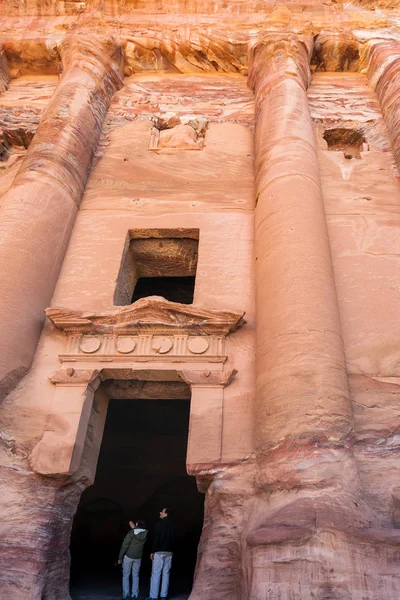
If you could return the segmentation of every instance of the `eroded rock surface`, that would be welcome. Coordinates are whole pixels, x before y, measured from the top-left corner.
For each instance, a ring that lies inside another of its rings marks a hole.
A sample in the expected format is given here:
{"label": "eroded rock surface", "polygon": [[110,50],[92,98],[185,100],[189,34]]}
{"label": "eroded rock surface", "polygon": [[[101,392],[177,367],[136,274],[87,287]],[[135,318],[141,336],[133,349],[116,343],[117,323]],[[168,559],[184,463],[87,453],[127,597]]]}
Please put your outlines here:
{"label": "eroded rock surface", "polygon": [[[399,599],[400,497],[399,261],[400,253],[400,25],[397,0],[326,1],[259,3],[254,0],[169,2],[15,0],[1,3],[0,93],[0,345],[0,597],[13,600],[64,600],[69,591],[69,546],[72,523],[82,491],[94,481],[109,399],[151,401],[157,398],[191,401],[186,467],[205,496],[205,515],[191,600],[395,600]],[[139,279],[185,278],[185,300],[166,303],[158,297],[131,305]],[[237,315],[236,325],[224,330],[221,324],[227,315]]]}

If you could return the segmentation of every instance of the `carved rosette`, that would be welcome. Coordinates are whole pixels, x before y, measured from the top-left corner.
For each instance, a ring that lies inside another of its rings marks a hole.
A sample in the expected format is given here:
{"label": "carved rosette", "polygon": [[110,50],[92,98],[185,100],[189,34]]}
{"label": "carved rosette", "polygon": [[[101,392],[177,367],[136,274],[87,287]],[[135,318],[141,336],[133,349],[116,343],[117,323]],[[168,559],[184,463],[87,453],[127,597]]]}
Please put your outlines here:
{"label": "carved rosette", "polygon": [[159,362],[160,360],[174,362],[212,362],[224,363],[227,358],[225,351],[225,340],[227,335],[243,324],[244,313],[199,309],[191,306],[170,302],[158,297],[141,299],[132,305],[101,313],[95,314],[61,308],[51,308],[46,310],[46,314],[56,327],[65,332],[68,337],[66,352],[59,355],[62,363],[125,362]]}

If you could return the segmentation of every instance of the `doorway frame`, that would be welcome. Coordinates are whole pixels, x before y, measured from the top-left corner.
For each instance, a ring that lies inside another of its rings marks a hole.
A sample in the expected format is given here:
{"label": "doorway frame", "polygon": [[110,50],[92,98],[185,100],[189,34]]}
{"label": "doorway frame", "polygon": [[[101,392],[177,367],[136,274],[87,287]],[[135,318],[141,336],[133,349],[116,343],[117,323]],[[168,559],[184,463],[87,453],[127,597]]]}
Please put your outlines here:
{"label": "doorway frame", "polygon": [[237,374],[237,370],[227,366],[228,356],[225,352],[227,336],[243,325],[244,312],[210,310],[168,301],[160,297],[150,297],[139,300],[131,305],[100,313],[90,313],[64,308],[48,308],[45,313],[55,327],[65,334],[63,351],[57,356],[62,367],[49,377],[54,386],[54,393],[45,430],[40,440],[31,452],[29,459],[31,467],[38,474],[56,477],[66,477],[74,474],[80,467],[96,390],[102,381],[108,379],[135,379],[159,381],[183,380],[190,386],[191,392],[188,444],[186,463],[188,473],[193,475],[221,461],[224,389]]}

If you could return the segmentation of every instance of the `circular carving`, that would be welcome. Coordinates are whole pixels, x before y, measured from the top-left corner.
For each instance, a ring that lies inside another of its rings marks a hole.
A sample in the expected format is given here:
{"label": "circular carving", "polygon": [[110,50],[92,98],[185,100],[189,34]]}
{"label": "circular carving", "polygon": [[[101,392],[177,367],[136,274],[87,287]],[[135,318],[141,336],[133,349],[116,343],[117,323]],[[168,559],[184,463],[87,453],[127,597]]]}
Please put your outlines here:
{"label": "circular carving", "polygon": [[203,337],[189,337],[188,342],[188,348],[192,354],[201,354],[205,352],[209,347],[209,342]]}
{"label": "circular carving", "polygon": [[172,348],[173,346],[173,342],[170,338],[162,337],[158,337],[153,340],[153,344],[152,346],[154,351],[157,352],[161,354],[165,354],[169,352]]}
{"label": "circular carving", "polygon": [[131,352],[135,349],[136,345],[136,341],[133,339],[129,337],[121,337],[117,339],[116,346],[118,352],[126,354]]}
{"label": "circular carving", "polygon": [[93,353],[97,351],[100,347],[101,343],[100,339],[97,337],[90,336],[87,336],[83,337],[80,343],[80,349],[85,353]]}

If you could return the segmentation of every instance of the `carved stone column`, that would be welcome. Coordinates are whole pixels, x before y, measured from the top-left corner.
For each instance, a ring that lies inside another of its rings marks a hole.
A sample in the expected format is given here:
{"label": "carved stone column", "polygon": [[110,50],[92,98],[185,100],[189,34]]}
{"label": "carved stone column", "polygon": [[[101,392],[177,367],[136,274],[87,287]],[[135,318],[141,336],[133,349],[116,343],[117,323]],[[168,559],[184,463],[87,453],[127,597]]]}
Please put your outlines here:
{"label": "carved stone column", "polygon": [[58,371],[49,379],[57,386],[55,392],[46,428],[42,438],[33,450],[30,456],[30,463],[34,471],[44,475],[56,475],[65,476],[73,474],[80,466],[95,392],[101,381],[97,378],[98,370],[83,370],[77,371],[72,368]]}
{"label": "carved stone column", "polygon": [[0,271],[7,274],[0,282],[0,400],[9,392],[30,367],[43,322],[43,313],[51,298],[89,172],[93,154],[112,95],[120,84],[119,70],[122,60],[121,51],[112,40],[67,36],[60,48],[64,74],[52,98],[11,188],[3,200],[0,212]]}
{"label": "carved stone column", "polygon": [[394,40],[377,40],[370,43],[368,54],[368,67],[367,74],[370,85],[376,92],[392,143],[394,157],[398,167],[400,170],[400,43]]}
{"label": "carved stone column", "polygon": [[187,457],[186,463],[189,474],[196,474],[199,468],[205,468],[209,465],[213,466],[221,460],[222,446],[223,400],[225,386],[229,384],[236,374],[235,370],[227,372],[195,371],[178,371],[182,379],[191,386],[191,401]]}
{"label": "carved stone column", "polygon": [[306,91],[309,80],[310,43],[292,36],[284,40],[272,38],[254,49],[250,74],[250,82],[256,94],[256,167],[257,189],[256,229],[257,369],[256,430],[256,449],[259,463],[262,468],[261,483],[268,488],[312,488],[335,484],[340,485],[344,467],[350,457],[346,447],[352,436],[352,415],[337,300],[319,174],[319,168]]}
{"label": "carved stone column", "polygon": [[255,138],[257,190],[256,227],[257,375],[257,391],[255,413],[256,456],[258,465],[257,494],[246,538],[252,567],[249,578],[249,597],[260,598],[272,594],[283,599],[321,597],[354,589],[367,591],[363,570],[358,566],[362,560],[374,579],[376,568],[364,546],[360,548],[359,537],[372,543],[374,532],[369,529],[375,518],[363,495],[352,450],[353,423],[341,329],[319,173],[319,167],[306,91],[309,80],[310,42],[291,36],[284,39],[270,38],[254,49],[249,79],[256,96],[256,125]]}
{"label": "carved stone column", "polygon": [[[353,421],[347,381],[346,366],[315,143],[306,92],[309,76],[310,43],[289,35],[285,40],[270,38],[253,52],[250,80],[256,95],[256,155],[257,197],[256,220],[257,384],[255,432],[258,468],[257,493],[246,539],[252,568],[249,572],[249,597],[260,598],[275,594],[283,599],[320,597],[363,596],[389,597],[393,579],[380,576],[396,555],[400,537],[395,530],[387,529],[380,515],[370,507],[362,489],[352,451]],[[385,548],[376,545],[378,540],[385,540]]]}

